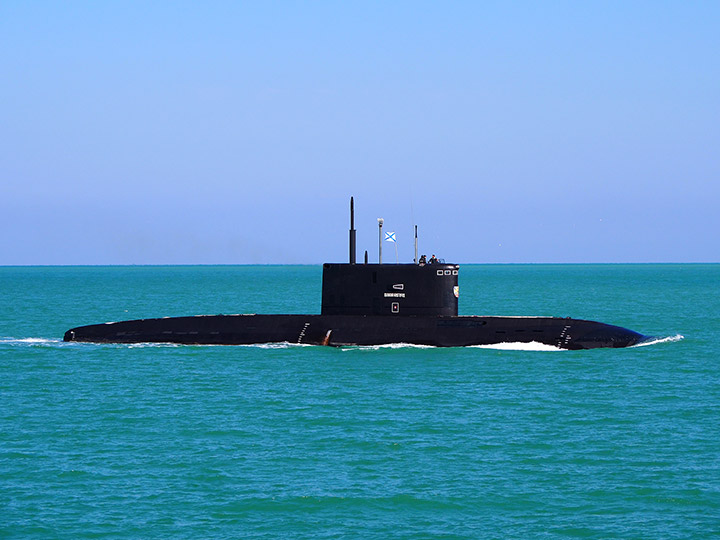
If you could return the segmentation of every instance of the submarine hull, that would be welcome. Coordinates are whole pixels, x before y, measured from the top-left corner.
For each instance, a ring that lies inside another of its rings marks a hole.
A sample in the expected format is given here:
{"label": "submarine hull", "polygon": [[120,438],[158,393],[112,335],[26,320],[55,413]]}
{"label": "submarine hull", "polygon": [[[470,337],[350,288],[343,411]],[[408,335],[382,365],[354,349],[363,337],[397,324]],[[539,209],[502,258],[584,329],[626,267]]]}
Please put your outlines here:
{"label": "submarine hull", "polygon": [[632,346],[646,340],[645,336],[627,329],[598,322],[567,318],[543,317],[439,316],[412,316],[398,317],[355,315],[264,315],[252,314],[179,317],[135,320],[76,327],[67,331],[63,338],[67,342],[122,343],[165,343],[211,345],[237,345],[285,342],[298,344],[340,346],[366,346],[402,343],[443,347],[456,347],[505,343],[534,342],[565,349],[576,350],[606,347],[616,348]]}

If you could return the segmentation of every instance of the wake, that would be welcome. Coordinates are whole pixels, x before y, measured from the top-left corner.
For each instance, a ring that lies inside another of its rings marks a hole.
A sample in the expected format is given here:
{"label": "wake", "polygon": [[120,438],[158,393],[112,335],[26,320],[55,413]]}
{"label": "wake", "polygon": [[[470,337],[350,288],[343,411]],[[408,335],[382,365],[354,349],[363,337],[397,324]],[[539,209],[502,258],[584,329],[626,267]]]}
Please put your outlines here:
{"label": "wake", "polygon": [[33,337],[25,338],[0,337],[0,345],[33,346],[52,346],[65,345],[62,339],[55,338],[51,339],[45,338],[37,338]]}
{"label": "wake", "polygon": [[565,351],[568,349],[564,349],[554,346],[534,341],[532,342],[506,342],[494,344],[480,345],[470,346],[473,348],[501,350],[522,351],[551,352]]}
{"label": "wake", "polygon": [[683,340],[685,336],[677,334],[673,336],[663,337],[652,337],[647,340],[632,346],[631,348],[636,348],[650,346],[659,344],[664,343],[675,342]]}
{"label": "wake", "polygon": [[[283,342],[231,345],[161,343],[157,342],[139,343],[101,343],[65,342],[59,338],[25,337],[27,338],[0,337],[0,346],[37,347],[89,347],[141,348],[190,347],[222,347],[229,346],[270,350],[300,348],[321,346],[311,344]],[[466,348],[512,351],[551,352],[566,351],[566,349],[538,342],[504,342],[500,343],[468,346]],[[349,351],[354,350],[369,351],[403,349],[442,349],[442,347],[405,343],[390,343],[390,344],[355,346],[346,345],[338,347],[341,351]],[[645,341],[627,348],[638,348],[680,341],[684,339],[683,335],[677,334],[672,336],[662,337],[652,337]]]}

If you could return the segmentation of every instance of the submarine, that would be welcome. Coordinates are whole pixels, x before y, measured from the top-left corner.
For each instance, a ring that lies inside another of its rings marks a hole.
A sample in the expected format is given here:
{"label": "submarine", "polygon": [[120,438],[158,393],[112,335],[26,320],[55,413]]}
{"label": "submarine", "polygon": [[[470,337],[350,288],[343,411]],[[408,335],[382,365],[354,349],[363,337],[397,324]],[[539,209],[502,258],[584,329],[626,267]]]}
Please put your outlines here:
{"label": "submarine", "polygon": [[587,320],[557,317],[458,316],[459,287],[459,265],[442,262],[425,264],[417,259],[417,241],[415,263],[382,264],[381,250],[378,263],[369,264],[366,251],[364,263],[356,262],[356,231],[354,225],[354,201],[351,197],[350,204],[349,263],[325,263],[322,267],[321,314],[260,314],[208,315],[156,318],[94,324],[72,328],[63,335],[66,342],[118,343],[162,343],[196,345],[245,345],[269,343],[283,343],[330,346],[372,346],[399,343],[440,347],[458,347],[492,345],[504,343],[537,343],[568,350],[629,347],[651,339],[641,334],[618,326]]}

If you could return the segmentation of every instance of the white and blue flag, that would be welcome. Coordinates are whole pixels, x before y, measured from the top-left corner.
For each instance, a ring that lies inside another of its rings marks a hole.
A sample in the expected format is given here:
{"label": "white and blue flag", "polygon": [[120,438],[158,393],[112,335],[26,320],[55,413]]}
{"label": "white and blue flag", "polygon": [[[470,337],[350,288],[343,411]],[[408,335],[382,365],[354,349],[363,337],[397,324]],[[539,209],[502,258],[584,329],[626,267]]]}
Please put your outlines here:
{"label": "white and blue flag", "polygon": [[393,242],[396,243],[396,239],[395,232],[385,232],[385,241]]}

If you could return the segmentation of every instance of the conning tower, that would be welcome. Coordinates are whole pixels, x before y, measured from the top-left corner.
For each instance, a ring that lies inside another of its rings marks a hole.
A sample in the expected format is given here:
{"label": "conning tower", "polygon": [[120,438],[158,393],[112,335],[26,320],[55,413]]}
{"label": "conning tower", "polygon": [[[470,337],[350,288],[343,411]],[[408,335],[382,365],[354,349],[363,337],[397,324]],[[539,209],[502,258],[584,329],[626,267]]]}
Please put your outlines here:
{"label": "conning tower", "polygon": [[327,263],[323,265],[322,304],[321,315],[438,316],[458,316],[458,265],[442,263],[438,264],[356,264],[354,217],[354,202],[351,197],[350,212],[349,263]]}

